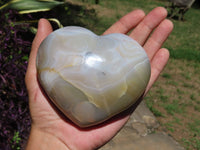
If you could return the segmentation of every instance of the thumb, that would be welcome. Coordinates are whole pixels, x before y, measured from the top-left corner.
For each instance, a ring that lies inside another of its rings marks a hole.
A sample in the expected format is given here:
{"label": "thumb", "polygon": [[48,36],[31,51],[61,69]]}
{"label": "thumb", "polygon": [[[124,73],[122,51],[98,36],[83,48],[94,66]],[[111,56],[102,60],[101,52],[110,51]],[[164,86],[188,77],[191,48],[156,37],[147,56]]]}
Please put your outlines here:
{"label": "thumb", "polygon": [[52,27],[48,20],[44,19],[40,19],[38,23],[38,30],[36,35],[32,43],[32,46],[29,58],[29,61],[27,70],[25,79],[27,87],[28,88],[30,87],[28,86],[33,86],[35,85],[29,85],[32,83],[37,83],[36,80],[37,82],[36,69],[36,58],[38,49],[42,41],[53,31],[52,28]]}
{"label": "thumb", "polygon": [[48,20],[44,19],[40,19],[38,25],[38,30],[36,35],[33,41],[32,45],[31,54],[30,52],[29,62],[30,64],[34,63],[35,64],[36,57],[38,49],[41,43],[52,31],[52,27]]}

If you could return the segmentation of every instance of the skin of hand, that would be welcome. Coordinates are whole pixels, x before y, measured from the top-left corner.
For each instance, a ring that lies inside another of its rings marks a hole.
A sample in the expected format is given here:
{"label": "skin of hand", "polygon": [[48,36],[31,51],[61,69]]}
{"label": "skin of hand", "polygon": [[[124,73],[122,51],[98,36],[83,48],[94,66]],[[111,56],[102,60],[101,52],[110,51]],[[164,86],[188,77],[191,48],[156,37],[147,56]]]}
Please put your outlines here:
{"label": "skin of hand", "polygon": [[[132,108],[118,115],[99,125],[92,127],[83,129],[76,126],[64,116],[63,116],[46,96],[40,86],[37,79],[36,62],[36,56],[40,43],[52,32],[52,28],[49,22],[44,19],[40,19],[38,26],[38,31],[32,44],[32,48],[30,53],[29,62],[25,79],[29,97],[29,104],[32,121],[31,131],[30,134],[26,149],[29,150],[52,149],[67,150],[89,150],[96,149],[103,145],[116,135],[118,131],[122,128],[129,118],[132,112],[136,108]],[[161,7],[157,7],[146,15],[142,10],[135,10],[127,14],[109,28],[104,34],[117,33],[129,34],[130,37],[134,39],[143,46],[151,62],[151,75],[150,80],[144,95],[146,94],[156,80],[166,64],[169,57],[169,53],[167,49],[161,47],[171,32],[173,28],[172,22],[166,19],[167,11]]]}

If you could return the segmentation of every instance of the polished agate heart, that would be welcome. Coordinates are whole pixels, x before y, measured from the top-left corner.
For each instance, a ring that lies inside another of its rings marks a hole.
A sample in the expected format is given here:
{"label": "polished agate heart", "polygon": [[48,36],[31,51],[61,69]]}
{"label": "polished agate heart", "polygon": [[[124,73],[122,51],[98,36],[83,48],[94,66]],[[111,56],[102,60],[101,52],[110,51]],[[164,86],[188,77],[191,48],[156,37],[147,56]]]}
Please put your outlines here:
{"label": "polished agate heart", "polygon": [[143,94],[150,78],[150,65],[148,57],[142,47],[135,41],[126,35],[117,33],[107,35],[99,36],[84,28],[78,27],[66,27],[55,31],[48,36],[40,45],[37,57],[37,64],[38,78],[41,85],[46,93],[56,106],[71,120],[80,127],[88,127],[102,122],[123,111],[136,102],[139,97]]}

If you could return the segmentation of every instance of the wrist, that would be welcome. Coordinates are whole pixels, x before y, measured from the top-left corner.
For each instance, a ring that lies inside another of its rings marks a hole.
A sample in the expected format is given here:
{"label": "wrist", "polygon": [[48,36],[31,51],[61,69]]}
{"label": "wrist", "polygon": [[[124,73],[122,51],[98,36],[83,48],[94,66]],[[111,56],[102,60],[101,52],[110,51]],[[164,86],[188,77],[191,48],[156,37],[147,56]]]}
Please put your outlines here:
{"label": "wrist", "polygon": [[62,150],[69,150],[69,148],[59,139],[55,136],[49,133],[47,133],[43,131],[42,130],[35,127],[32,127],[31,130],[30,134],[26,148],[26,150],[55,150],[55,149]]}

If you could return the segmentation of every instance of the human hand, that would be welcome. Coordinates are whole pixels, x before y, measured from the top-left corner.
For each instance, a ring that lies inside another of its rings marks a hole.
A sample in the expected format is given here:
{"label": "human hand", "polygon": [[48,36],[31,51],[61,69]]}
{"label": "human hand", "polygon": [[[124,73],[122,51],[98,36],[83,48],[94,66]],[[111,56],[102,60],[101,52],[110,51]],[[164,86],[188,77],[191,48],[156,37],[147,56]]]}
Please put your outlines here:
{"label": "human hand", "polygon": [[[27,147],[27,149],[49,149],[47,150],[56,149],[60,149],[85,150],[95,149],[101,146],[111,139],[123,126],[127,121],[130,115],[131,115],[131,111],[123,112],[111,119],[99,125],[92,127],[84,129],[79,128],[70,121],[60,113],[57,109],[46,96],[43,92],[39,84],[37,79],[36,62],[36,57],[39,46],[42,41],[52,32],[52,28],[48,21],[44,19],[40,19],[38,27],[38,31],[32,45],[32,49],[30,54],[29,63],[26,75],[26,84],[29,96],[29,101],[30,109],[32,120],[32,124],[31,131]],[[160,73],[163,69],[167,62],[169,57],[169,53],[167,49],[161,48],[162,45],[169,35],[173,29],[173,25],[170,21],[165,19],[167,15],[167,11],[163,8],[159,7],[153,10],[147,15],[145,16],[144,12],[140,10],[135,10],[123,17],[117,22],[108,29],[104,34],[115,33],[122,33],[126,34],[133,29],[129,36],[131,37],[140,43],[146,51],[151,63],[151,75],[149,83],[145,92],[145,95],[156,80]]]}

